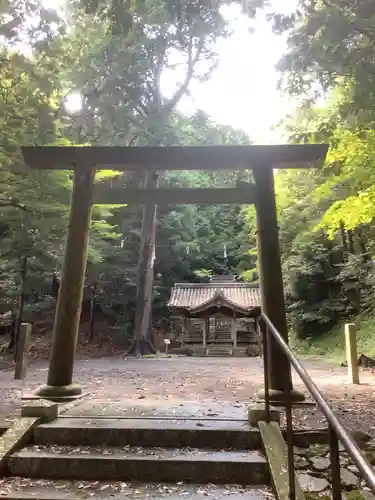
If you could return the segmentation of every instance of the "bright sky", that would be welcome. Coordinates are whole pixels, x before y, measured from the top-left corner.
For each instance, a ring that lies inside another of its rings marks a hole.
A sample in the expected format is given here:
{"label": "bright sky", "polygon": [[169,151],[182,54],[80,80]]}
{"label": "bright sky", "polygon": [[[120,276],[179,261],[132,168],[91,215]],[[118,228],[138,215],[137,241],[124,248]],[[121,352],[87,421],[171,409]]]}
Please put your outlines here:
{"label": "bright sky", "polygon": [[[281,95],[277,88],[278,74],[274,68],[286,48],[286,37],[273,34],[270,22],[266,21],[264,11],[254,22],[241,14],[232,6],[228,11],[233,32],[230,38],[220,42],[217,47],[220,59],[219,65],[210,80],[204,83],[194,82],[190,88],[190,96],[184,98],[179,107],[181,111],[190,114],[196,109],[201,109],[207,112],[214,121],[242,129],[257,143],[272,143],[283,142],[279,132],[271,129],[297,104],[289,98]],[[172,93],[179,76],[169,74],[165,76],[163,84],[166,94]],[[282,12],[290,12],[294,10],[298,0],[282,0]],[[80,106],[80,96],[74,95],[69,102],[72,108]],[[274,8],[280,11],[280,0],[273,0]],[[49,5],[56,0],[45,0]],[[254,32],[249,32],[251,26]]]}
{"label": "bright sky", "polygon": [[[218,50],[220,57],[219,66],[209,81],[203,84],[195,83],[191,86],[191,97],[186,97],[179,108],[189,114],[197,108],[202,109],[208,113],[214,121],[242,129],[257,143],[281,142],[280,132],[271,130],[296,104],[289,98],[281,95],[277,88],[278,74],[274,68],[286,48],[286,37],[275,35],[272,31],[270,23],[266,21],[265,13],[260,14],[255,22],[240,14],[233,8],[229,11],[232,22],[233,36],[219,43]],[[298,0],[282,0],[283,12],[290,12],[294,10]],[[273,0],[279,11],[281,1]],[[173,85],[171,81],[165,83],[166,89]],[[256,32],[250,33],[250,25],[254,28]]]}

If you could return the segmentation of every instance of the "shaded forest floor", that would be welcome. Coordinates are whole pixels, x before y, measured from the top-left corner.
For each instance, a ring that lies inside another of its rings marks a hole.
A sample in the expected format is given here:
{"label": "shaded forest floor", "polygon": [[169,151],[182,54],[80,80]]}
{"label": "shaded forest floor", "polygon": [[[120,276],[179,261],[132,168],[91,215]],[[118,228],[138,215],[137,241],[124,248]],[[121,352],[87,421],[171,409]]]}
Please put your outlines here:
{"label": "shaded forest floor", "polygon": [[[257,392],[263,388],[263,374],[262,361],[258,358],[195,358],[183,357],[139,359],[116,357],[87,360],[77,360],[75,367],[75,381],[80,382],[92,398],[104,400],[108,399],[121,401],[125,398],[130,402],[144,399],[177,401],[220,402],[241,405],[255,399]],[[372,399],[374,391],[375,379],[372,373],[361,371],[361,385],[354,386],[347,383],[346,369],[324,361],[306,360],[304,364],[309,373],[348,427],[354,429],[361,429],[375,436],[375,410]],[[47,374],[47,362],[39,361],[30,364],[26,381],[23,385],[15,381],[11,370],[2,370],[0,377],[0,405],[2,417],[14,413],[21,404],[21,390],[29,392],[45,382]],[[325,426],[324,418],[312,407],[294,409],[294,422],[301,428],[316,428]],[[295,387],[303,391],[303,386],[295,376]]]}
{"label": "shaded forest floor", "polygon": [[[108,327],[101,329],[102,333],[96,336],[91,340],[88,334],[84,330],[80,335],[77,345],[76,356],[76,360],[84,360],[109,357],[114,357],[122,355],[127,350],[130,345],[130,339],[119,334],[114,334]],[[39,334],[32,334],[28,351],[28,360],[30,364],[41,362],[47,362],[49,359],[52,340],[52,326],[49,333]],[[14,353],[10,352],[3,352],[0,357],[0,370],[11,370],[14,366]],[[4,336],[0,341],[0,345],[5,344],[10,340]]]}

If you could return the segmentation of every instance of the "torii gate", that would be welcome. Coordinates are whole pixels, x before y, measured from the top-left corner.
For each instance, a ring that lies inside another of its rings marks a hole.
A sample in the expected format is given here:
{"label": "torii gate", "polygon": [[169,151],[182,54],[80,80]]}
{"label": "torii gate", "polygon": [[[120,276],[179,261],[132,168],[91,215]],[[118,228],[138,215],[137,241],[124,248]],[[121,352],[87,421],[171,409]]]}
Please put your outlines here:
{"label": "torii gate", "polygon": [[[124,203],[182,204],[219,203],[255,204],[257,216],[257,238],[262,310],[270,319],[287,342],[288,338],[283,286],[273,174],[273,169],[296,168],[308,168],[321,165],[326,157],[328,146],[323,144],[306,145],[162,147],[23,147],[22,151],[26,163],[33,169],[63,169],[74,170],[73,190],[65,254],[55,320],[47,383],[37,391],[37,395],[44,398],[62,400],[81,395],[82,388],[73,382],[73,371],[86,266],[92,203]],[[196,170],[232,170],[252,169],[255,183],[230,189],[208,189],[158,188],[153,190],[117,188],[106,192],[99,188],[94,190],[95,171],[109,168],[125,171]],[[271,402],[283,399],[285,389],[289,387],[290,375],[286,358],[281,353],[275,341],[270,337],[268,348],[270,363],[269,383]],[[295,401],[304,399],[303,394],[293,391],[292,396]]]}

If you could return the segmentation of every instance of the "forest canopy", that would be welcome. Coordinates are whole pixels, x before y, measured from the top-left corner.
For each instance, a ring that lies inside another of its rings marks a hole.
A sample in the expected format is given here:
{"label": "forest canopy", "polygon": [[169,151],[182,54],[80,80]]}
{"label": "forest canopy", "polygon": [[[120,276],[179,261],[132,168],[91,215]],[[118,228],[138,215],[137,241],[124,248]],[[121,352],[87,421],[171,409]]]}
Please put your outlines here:
{"label": "forest canopy", "polygon": [[[230,36],[231,27],[222,7],[243,2],[218,1],[213,9],[212,2],[149,0],[68,0],[65,8],[49,10],[38,0],[6,0],[0,3],[0,105],[1,137],[0,160],[1,314],[17,310],[21,294],[29,312],[53,307],[64,253],[72,181],[70,171],[32,171],[24,165],[20,151],[21,145],[207,145],[252,144],[252,138],[230,126],[216,123],[200,109],[188,117],[178,110],[182,98],[190,92],[192,81],[208,81],[220,60],[216,50],[218,40]],[[375,113],[373,38],[375,22],[369,1],[329,0],[325,1],[301,0],[292,15],[269,14],[273,29],[288,39],[288,47],[278,66],[281,88],[287,95],[299,97],[301,105],[279,125],[287,142],[300,143],[329,142],[330,148],[325,167],[318,171],[279,171],[275,176],[285,289],[290,324],[301,338],[318,335],[342,320],[373,309],[375,286],[373,259],[375,244],[373,221],[375,214],[375,138],[373,125]],[[169,316],[165,306],[173,282],[204,280],[212,274],[234,274],[245,280],[258,282],[255,207],[241,206],[179,206],[159,208],[156,221],[154,304],[154,321]],[[119,324],[125,336],[130,334],[134,317],[138,255],[141,238],[142,212],[138,206],[95,205],[93,215],[85,289],[95,288],[98,307],[109,324]],[[251,181],[251,172],[171,172],[158,179],[159,186],[198,187],[233,187],[239,181]],[[102,170],[95,180],[102,183],[115,176],[119,186],[134,187],[142,180],[136,175]],[[165,73],[179,71],[174,90],[167,95],[162,91]],[[244,14],[252,19],[265,2],[248,0]]]}

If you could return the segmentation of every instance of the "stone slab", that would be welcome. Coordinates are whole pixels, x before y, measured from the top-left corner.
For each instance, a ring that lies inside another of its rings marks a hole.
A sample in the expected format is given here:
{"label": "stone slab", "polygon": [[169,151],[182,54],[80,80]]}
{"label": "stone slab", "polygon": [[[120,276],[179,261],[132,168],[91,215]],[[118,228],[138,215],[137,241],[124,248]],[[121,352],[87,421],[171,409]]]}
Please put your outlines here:
{"label": "stone slab", "polygon": [[31,437],[33,428],[39,423],[39,418],[26,418],[22,417],[20,418],[16,418],[11,426],[4,432],[0,438],[0,473],[3,468],[6,460],[13,451],[25,445]]}
{"label": "stone slab", "polygon": [[16,417],[10,417],[6,418],[0,418],[0,435],[4,433],[13,423]]}
{"label": "stone slab", "polygon": [[[269,465],[273,484],[277,500],[289,500],[288,458],[287,453],[287,447],[281,432],[280,428],[276,422],[272,422],[268,423],[264,422],[259,422],[259,426],[263,441],[264,449]],[[305,497],[296,477],[295,488],[296,500],[305,500]]]}
{"label": "stone slab", "polygon": [[329,484],[327,480],[323,478],[312,476],[308,474],[298,474],[298,478],[302,488],[307,491],[313,493],[319,493],[329,488]]}
{"label": "stone slab", "polygon": [[[312,429],[300,430],[296,429],[293,433],[293,444],[298,447],[304,448],[308,448],[310,445],[319,444],[323,445],[328,443],[328,432],[326,428],[321,429]],[[287,434],[286,430],[282,428],[282,433],[286,441]]]}
{"label": "stone slab", "polygon": [[80,480],[133,480],[149,482],[156,481],[183,481],[205,483],[228,484],[267,485],[269,480],[268,464],[260,452],[243,450],[239,451],[218,451],[195,449],[171,449],[128,447],[123,449],[106,447],[46,447],[34,446],[15,453],[8,459],[7,466],[10,474],[21,477],[52,478],[68,478]]}
{"label": "stone slab", "polygon": [[17,478],[17,480],[8,479],[5,485],[0,484],[0,498],[18,500],[38,499],[43,500],[78,500],[90,498],[101,500],[180,500],[184,498],[191,500],[201,500],[205,497],[212,498],[216,500],[269,500],[273,497],[271,491],[265,487],[251,487],[231,485],[224,486],[214,485],[201,485],[178,483],[164,483],[143,484],[119,482],[96,482],[92,483],[83,481],[77,482],[66,481],[30,480]]}
{"label": "stone slab", "polygon": [[143,460],[146,458],[152,461],[171,461],[204,462],[209,461],[215,463],[223,463],[227,462],[240,463],[265,463],[265,459],[262,453],[257,450],[219,450],[184,448],[186,449],[174,448],[151,448],[131,447],[126,445],[121,449],[117,447],[99,446],[94,447],[64,446],[36,446],[26,447],[19,451],[15,452],[13,456],[20,457],[50,458],[69,457],[73,459],[77,457],[81,458],[96,459],[117,459],[125,461],[136,460]]}
{"label": "stone slab", "polygon": [[[249,405],[248,410],[248,416],[250,425],[254,426],[258,424],[259,421],[267,421],[267,414],[265,404],[261,404],[253,404]],[[273,407],[269,407],[270,415],[270,420],[275,421],[280,425],[280,411]]]}
{"label": "stone slab", "polygon": [[[293,402],[292,407],[298,409],[308,408],[312,408],[316,407],[316,405],[315,401],[311,400],[306,400],[304,401],[299,401]],[[277,407],[280,411],[284,411],[285,407],[284,403],[280,403],[272,402],[272,405]],[[263,404],[264,406],[264,398],[258,397],[257,397],[255,401],[256,404]]]}
{"label": "stone slab", "polygon": [[88,445],[106,444],[110,446],[121,446],[125,444],[147,447],[153,446],[170,447],[207,447],[215,449],[233,448],[238,449],[260,449],[260,434],[258,428],[251,428],[246,421],[237,421],[169,419],[152,419],[146,418],[132,419],[88,418],[82,417],[80,418],[61,418],[45,425],[38,426],[34,432],[34,444],[79,445],[90,446]]}
{"label": "stone slab", "polygon": [[170,430],[190,430],[199,431],[203,429],[215,431],[247,431],[251,429],[250,425],[245,421],[216,420],[168,419],[155,419],[131,418],[125,419],[99,418],[101,419],[83,417],[81,418],[61,418],[39,426],[41,429],[54,428],[62,429],[81,428],[98,428],[111,429],[115,428],[128,429],[159,430],[157,429]]}
{"label": "stone slab", "polygon": [[216,402],[203,403],[195,401],[165,400],[149,400],[151,399],[130,402],[125,399],[119,400],[87,399],[83,400],[64,411],[62,417],[91,417],[138,418],[177,419],[175,418],[190,419],[200,419],[235,420],[247,421],[247,409],[245,404],[222,403]]}
{"label": "stone slab", "polygon": [[24,404],[21,408],[21,416],[26,417],[39,418],[41,422],[50,422],[58,418],[59,405],[50,401],[44,400],[38,400],[27,404]]}

